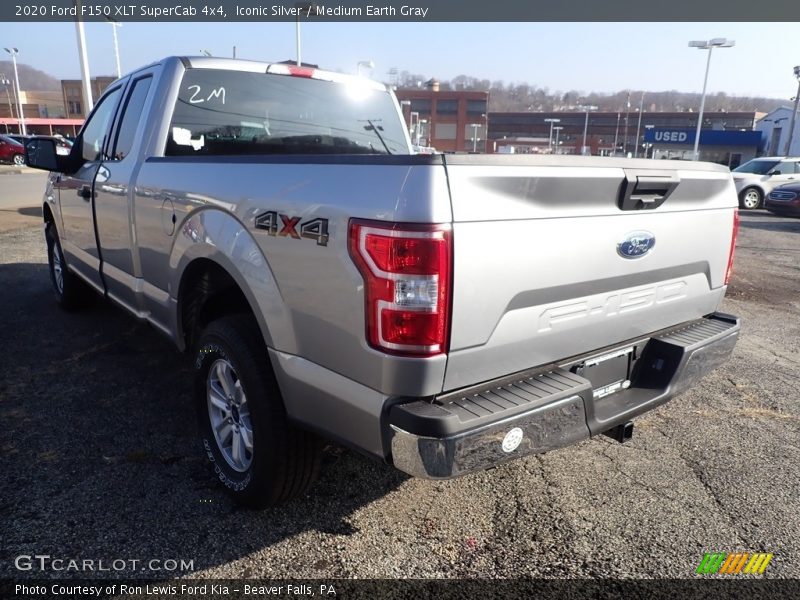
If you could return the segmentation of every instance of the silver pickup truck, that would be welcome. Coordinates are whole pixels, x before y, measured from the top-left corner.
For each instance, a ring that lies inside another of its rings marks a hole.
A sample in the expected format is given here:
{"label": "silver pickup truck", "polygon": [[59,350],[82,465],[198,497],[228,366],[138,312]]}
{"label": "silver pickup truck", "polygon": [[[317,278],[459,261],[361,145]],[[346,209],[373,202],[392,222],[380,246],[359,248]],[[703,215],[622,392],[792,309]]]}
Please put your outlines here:
{"label": "silver pickup truck", "polygon": [[26,145],[28,165],[52,171],[42,205],[51,276],[57,302],[66,309],[78,309],[93,289],[148,322],[193,356],[196,373],[195,399],[204,451],[217,477],[239,501],[253,507],[274,504],[304,493],[318,474],[323,437],[336,440],[418,477],[449,478],[528,454],[549,451],[604,432],[623,442],[632,435],[632,418],[663,403],[728,358],[740,332],[738,318],[717,312],[730,277],[737,227],[737,195],[728,169],[706,163],[556,156],[415,155],[392,89],[373,81],[305,67],[213,58],[168,58],[124,76],[109,87],[90,114],[69,156],[58,156],[51,139],[34,139]]}

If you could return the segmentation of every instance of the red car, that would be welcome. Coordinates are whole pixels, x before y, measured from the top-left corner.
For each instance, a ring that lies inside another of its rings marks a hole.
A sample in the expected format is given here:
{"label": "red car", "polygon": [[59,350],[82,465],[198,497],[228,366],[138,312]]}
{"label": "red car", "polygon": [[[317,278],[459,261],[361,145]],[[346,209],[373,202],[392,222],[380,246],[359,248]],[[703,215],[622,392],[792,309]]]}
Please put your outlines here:
{"label": "red car", "polygon": [[20,143],[4,135],[0,135],[0,162],[7,162],[19,166],[24,166],[25,162],[24,153],[25,153],[24,146]]}

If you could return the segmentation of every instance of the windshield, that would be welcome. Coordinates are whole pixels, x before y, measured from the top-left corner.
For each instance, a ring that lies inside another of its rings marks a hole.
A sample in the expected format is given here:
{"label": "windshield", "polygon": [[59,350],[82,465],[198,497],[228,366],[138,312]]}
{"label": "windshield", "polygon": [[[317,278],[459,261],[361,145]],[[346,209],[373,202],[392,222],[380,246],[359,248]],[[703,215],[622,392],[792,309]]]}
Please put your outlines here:
{"label": "windshield", "polygon": [[353,83],[334,82],[284,75],[205,69],[189,69],[184,76],[172,119],[165,155],[342,154],[405,154],[409,153],[403,123],[392,97],[387,91]]}
{"label": "windshield", "polygon": [[10,137],[8,137],[4,135],[0,135],[0,139],[5,142],[12,145],[19,146],[24,145],[20,142]]}
{"label": "windshield", "polygon": [[750,173],[763,175],[769,173],[780,161],[771,160],[755,159],[749,161],[733,170],[735,172]]}

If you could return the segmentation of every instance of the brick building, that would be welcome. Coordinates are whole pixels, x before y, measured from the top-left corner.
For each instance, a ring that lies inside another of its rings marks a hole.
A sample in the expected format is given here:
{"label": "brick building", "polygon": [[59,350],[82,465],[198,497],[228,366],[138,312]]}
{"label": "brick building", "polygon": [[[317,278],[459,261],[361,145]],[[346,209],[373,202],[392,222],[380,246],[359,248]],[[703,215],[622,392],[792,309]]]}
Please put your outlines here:
{"label": "brick building", "polygon": [[[82,96],[82,80],[61,80],[63,103],[67,118],[85,118],[86,114]],[[95,102],[102,94],[108,86],[116,80],[116,77],[105,76],[97,77],[91,79],[91,87],[93,99]]]}
{"label": "brick building", "polygon": [[434,146],[438,151],[453,152],[487,152],[488,103],[489,92],[442,90],[436,80],[430,80],[424,89],[399,89],[394,92],[401,103],[413,144],[423,146]]}

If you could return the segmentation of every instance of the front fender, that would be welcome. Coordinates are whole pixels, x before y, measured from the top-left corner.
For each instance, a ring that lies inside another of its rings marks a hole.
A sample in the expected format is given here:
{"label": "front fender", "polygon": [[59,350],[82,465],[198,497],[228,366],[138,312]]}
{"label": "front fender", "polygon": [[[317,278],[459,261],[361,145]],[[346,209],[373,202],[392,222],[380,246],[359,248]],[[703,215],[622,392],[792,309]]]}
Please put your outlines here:
{"label": "front fender", "polygon": [[172,310],[173,330],[177,332],[177,343],[183,350],[184,334],[178,308],[178,296],[181,281],[189,265],[197,259],[207,259],[222,267],[235,281],[244,294],[259,324],[264,340],[268,347],[291,353],[295,351],[295,338],[287,308],[267,259],[253,237],[243,224],[231,214],[213,207],[207,207],[191,213],[176,232],[169,262],[171,275],[170,300],[174,305]]}

